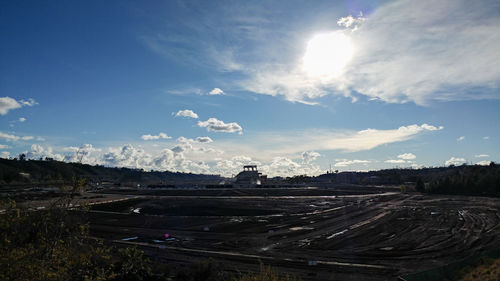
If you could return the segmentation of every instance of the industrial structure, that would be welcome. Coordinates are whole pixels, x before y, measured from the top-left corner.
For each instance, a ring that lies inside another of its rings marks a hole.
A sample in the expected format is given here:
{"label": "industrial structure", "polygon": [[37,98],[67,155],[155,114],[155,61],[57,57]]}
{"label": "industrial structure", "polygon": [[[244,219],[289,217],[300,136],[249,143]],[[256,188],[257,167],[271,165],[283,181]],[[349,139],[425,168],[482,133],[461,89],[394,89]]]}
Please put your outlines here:
{"label": "industrial structure", "polygon": [[259,173],[256,165],[245,165],[240,173],[236,176],[236,180],[235,184],[239,185],[252,186],[256,186],[265,183],[266,179],[267,179],[267,175],[262,175],[262,173]]}

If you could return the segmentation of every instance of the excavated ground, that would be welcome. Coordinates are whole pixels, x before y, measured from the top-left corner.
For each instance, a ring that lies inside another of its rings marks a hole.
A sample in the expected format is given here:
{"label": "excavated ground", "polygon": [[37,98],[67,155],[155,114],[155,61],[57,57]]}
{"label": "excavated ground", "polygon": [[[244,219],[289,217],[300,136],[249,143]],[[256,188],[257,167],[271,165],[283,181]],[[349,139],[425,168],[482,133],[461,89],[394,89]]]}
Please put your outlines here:
{"label": "excavated ground", "polygon": [[[154,258],[164,262],[182,265],[209,258],[222,262],[227,270],[245,271],[258,269],[259,263],[272,266],[279,271],[293,274],[305,280],[395,280],[399,275],[421,271],[447,264],[477,253],[500,248],[500,198],[408,194],[402,194],[390,188],[349,187],[329,189],[229,190],[191,190],[133,193],[134,199],[106,204],[94,205],[89,215],[92,235],[119,244],[135,244]],[[169,233],[169,239],[164,238],[165,233]]]}

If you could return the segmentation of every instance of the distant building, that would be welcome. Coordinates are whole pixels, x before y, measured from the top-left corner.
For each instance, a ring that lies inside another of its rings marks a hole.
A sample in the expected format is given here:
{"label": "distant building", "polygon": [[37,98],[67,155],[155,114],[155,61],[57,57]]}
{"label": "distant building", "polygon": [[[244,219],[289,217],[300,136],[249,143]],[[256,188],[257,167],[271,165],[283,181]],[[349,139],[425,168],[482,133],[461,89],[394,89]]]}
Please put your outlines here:
{"label": "distant building", "polygon": [[251,186],[256,185],[260,185],[267,179],[267,175],[261,175],[263,174],[258,172],[257,167],[256,165],[247,165],[243,167],[243,171],[239,173],[236,177],[236,182],[234,183],[241,185],[249,185]]}

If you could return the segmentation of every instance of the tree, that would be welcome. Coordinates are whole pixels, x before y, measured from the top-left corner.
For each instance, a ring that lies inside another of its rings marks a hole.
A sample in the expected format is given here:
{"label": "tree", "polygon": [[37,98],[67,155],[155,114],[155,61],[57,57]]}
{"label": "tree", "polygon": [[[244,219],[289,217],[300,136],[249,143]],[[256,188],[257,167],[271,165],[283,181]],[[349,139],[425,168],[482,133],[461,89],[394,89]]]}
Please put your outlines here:
{"label": "tree", "polygon": [[416,184],[416,190],[419,192],[424,192],[425,190],[425,185],[422,179],[420,178],[418,178]]}

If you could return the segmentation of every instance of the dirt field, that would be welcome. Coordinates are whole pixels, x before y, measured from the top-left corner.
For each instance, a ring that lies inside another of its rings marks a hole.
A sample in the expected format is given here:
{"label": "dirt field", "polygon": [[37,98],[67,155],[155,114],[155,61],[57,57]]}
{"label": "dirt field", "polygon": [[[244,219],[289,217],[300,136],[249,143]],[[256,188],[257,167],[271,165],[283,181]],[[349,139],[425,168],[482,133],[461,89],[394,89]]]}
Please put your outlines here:
{"label": "dirt field", "polygon": [[130,192],[138,198],[106,204],[94,205],[90,215],[91,235],[118,243],[138,245],[154,258],[168,263],[187,264],[210,257],[224,263],[225,268],[242,272],[258,268],[260,262],[274,267],[279,271],[295,274],[305,280],[394,280],[401,274],[416,272],[447,264],[474,254],[500,247],[500,199],[496,198],[402,194],[390,188],[350,188],[338,189],[224,190],[174,190],[136,193]]}

